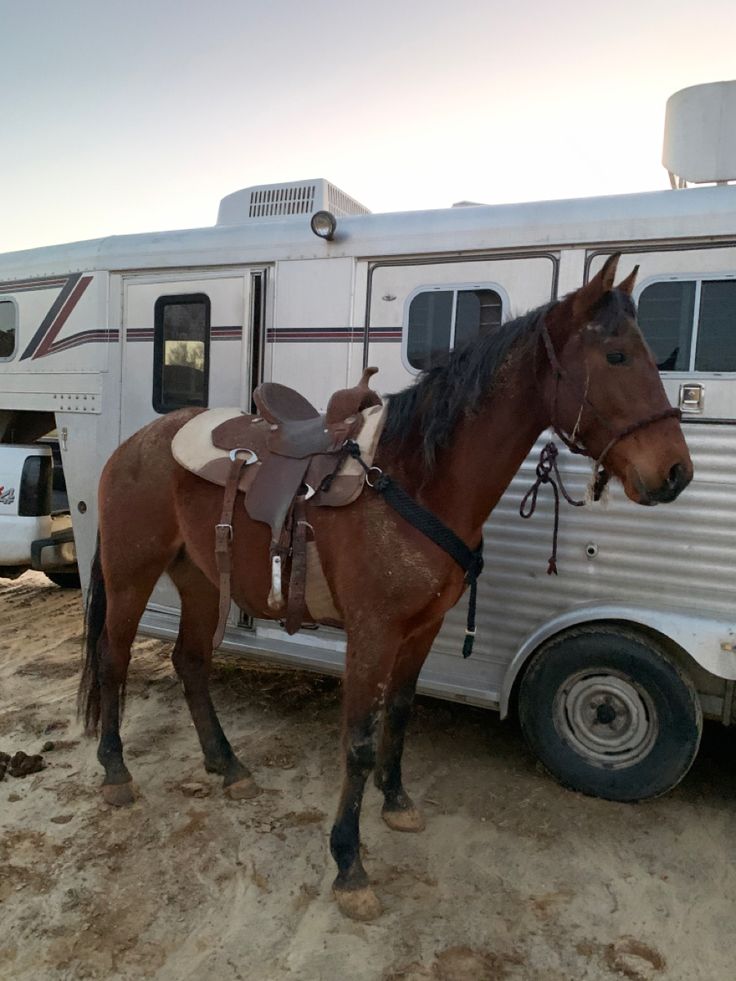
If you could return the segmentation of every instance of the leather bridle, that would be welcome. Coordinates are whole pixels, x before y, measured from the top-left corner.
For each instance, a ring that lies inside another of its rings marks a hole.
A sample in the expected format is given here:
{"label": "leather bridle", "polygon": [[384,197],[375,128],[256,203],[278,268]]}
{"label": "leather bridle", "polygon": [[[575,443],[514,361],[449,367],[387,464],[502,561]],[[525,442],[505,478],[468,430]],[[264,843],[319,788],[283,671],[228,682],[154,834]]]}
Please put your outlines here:
{"label": "leather bridle", "polygon": [[594,459],[591,454],[577,436],[577,424],[571,435],[562,429],[557,420],[557,406],[559,385],[563,382],[569,387],[579,391],[581,408],[578,418],[582,415],[583,408],[588,408],[605,429],[612,435],[600,455],[595,459],[593,495],[594,500],[599,500],[610,476],[604,466],[604,462],[609,452],[618,442],[641,429],[668,418],[681,419],[681,411],[677,408],[671,407],[651,415],[620,430],[615,430],[590,400],[585,389],[571,379],[560,363],[555,351],[547,326],[542,322],[541,334],[548,360],[555,378],[551,409],[551,428],[571,452]]}

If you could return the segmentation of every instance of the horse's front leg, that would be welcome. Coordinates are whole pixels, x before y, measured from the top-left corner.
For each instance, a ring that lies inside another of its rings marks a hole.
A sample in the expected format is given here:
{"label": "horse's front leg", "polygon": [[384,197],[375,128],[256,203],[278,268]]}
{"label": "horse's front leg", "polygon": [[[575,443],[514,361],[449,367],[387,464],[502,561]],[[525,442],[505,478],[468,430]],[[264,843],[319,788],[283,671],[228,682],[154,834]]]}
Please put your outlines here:
{"label": "horse's front leg", "polygon": [[[360,857],[360,812],[366,780],[375,766],[378,733],[381,722],[387,684],[400,643],[399,636],[392,638],[385,632],[379,636],[374,625],[349,631],[343,691],[343,737],[344,775],[341,796],[330,840],[331,853],[338,866],[338,874],[333,885],[333,892],[342,912],[353,919],[370,920],[381,914],[381,906],[371,887]],[[359,644],[352,638],[360,638]]]}
{"label": "horse's front leg", "polygon": [[432,624],[403,644],[397,657],[387,690],[382,730],[374,778],[376,786],[384,794],[383,819],[391,829],[408,832],[417,832],[424,829],[425,823],[423,816],[404,789],[402,778],[402,757],[406,730],[412,709],[418,676],[441,624],[441,620]]}

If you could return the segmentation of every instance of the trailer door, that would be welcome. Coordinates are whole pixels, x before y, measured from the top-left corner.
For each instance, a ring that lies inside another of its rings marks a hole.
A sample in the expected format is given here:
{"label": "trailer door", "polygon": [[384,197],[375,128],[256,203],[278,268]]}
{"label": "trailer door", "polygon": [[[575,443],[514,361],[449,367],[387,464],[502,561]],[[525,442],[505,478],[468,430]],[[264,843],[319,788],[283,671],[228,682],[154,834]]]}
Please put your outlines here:
{"label": "trailer door", "polygon": [[549,301],[556,295],[558,256],[550,253],[456,261],[451,259],[423,263],[415,260],[378,262],[369,271],[367,331],[367,364],[379,366],[377,386],[381,392],[395,391],[408,385],[423,367],[428,367],[432,357],[473,337],[480,331]]}
{"label": "trailer door", "polygon": [[121,440],[158,416],[184,406],[238,406],[249,410],[252,389],[260,380],[262,367],[265,282],[266,270],[247,269],[214,274],[125,277],[123,293],[123,344],[121,398]]}

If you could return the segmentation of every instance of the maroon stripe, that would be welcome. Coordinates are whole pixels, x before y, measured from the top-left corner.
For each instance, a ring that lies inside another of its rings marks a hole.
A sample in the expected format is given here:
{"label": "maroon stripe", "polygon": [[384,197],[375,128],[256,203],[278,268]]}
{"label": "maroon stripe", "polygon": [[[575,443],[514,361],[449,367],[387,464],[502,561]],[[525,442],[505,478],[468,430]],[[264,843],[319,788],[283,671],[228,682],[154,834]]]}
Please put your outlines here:
{"label": "maroon stripe", "polygon": [[269,343],[297,343],[301,344],[312,343],[334,343],[338,344],[350,342],[351,337],[318,336],[309,338],[299,337],[287,337],[280,336],[268,338]]}
{"label": "maroon stripe", "polygon": [[270,343],[313,343],[317,342],[324,343],[345,343],[350,341],[350,338],[346,336],[342,337],[316,335],[309,338],[278,335],[267,338]]}
{"label": "maroon stripe", "polygon": [[9,292],[20,292],[36,290],[41,290],[63,286],[67,281],[67,277],[42,280],[24,280],[7,282],[0,284],[0,292],[4,293]]}
{"label": "maroon stripe", "polygon": [[93,277],[87,276],[80,279],[55,319],[52,325],[31,357],[34,359],[42,357],[49,353],[55,339],[58,335],[64,324],[91,282]]}
{"label": "maroon stripe", "polygon": [[[154,338],[154,330],[146,328],[128,328],[124,336],[128,342],[152,341]],[[237,340],[241,339],[242,333],[242,327],[235,329],[211,329],[211,338],[219,340]]]}
{"label": "maroon stripe", "polygon": [[363,330],[350,330],[348,329],[340,331],[328,330],[321,330],[315,328],[307,331],[283,329],[276,329],[268,332],[268,338],[272,340],[287,339],[308,341],[315,339],[329,339],[342,340],[348,338],[356,338],[362,336]]}
{"label": "maroon stripe", "polygon": [[119,331],[110,329],[99,329],[81,332],[77,334],[71,335],[52,345],[49,353],[55,353],[88,343],[117,343],[119,339]]}
{"label": "maroon stripe", "polygon": [[[361,340],[364,335],[364,331],[361,327],[353,330],[348,329],[340,331],[325,331],[317,329],[282,329],[271,329],[267,335],[267,340],[274,343],[285,342],[297,342],[306,343],[318,341],[322,342],[331,341],[340,342]],[[372,329],[370,333],[370,341],[391,341],[402,340],[402,330]]]}

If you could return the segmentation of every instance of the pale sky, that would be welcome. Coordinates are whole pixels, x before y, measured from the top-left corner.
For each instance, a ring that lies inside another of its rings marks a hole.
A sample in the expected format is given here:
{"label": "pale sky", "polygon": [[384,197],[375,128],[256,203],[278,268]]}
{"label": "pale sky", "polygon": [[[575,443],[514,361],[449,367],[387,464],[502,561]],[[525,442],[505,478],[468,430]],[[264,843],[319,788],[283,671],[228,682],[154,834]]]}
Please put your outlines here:
{"label": "pale sky", "polygon": [[364,3],[329,0],[0,0],[0,252],[120,233],[213,225],[220,197],[252,184],[326,177],[375,212],[443,207],[464,199],[493,203],[664,189],[670,185],[660,159],[666,98],[687,85],[736,78],[736,19],[733,0],[621,0],[617,3],[526,0],[375,0]]}

